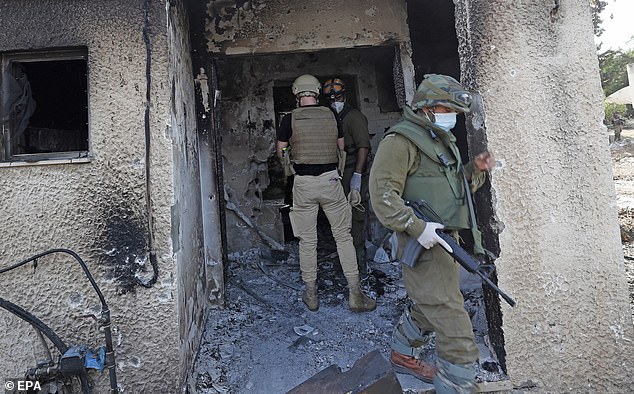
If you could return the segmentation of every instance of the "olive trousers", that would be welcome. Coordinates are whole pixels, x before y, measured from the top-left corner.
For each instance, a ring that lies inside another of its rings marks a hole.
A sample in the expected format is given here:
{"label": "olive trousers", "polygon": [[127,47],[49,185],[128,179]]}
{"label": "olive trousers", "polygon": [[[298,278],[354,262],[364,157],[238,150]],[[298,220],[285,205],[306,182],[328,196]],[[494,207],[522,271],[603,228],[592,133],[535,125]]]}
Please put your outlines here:
{"label": "olive trousers", "polygon": [[[352,207],[352,217],[351,234],[353,239],[353,243],[356,253],[359,270],[362,274],[367,274],[366,248],[365,244],[367,235],[366,227],[368,206],[368,198],[369,194],[368,189],[368,174],[362,174],[360,195],[361,193],[361,205],[364,211]],[[345,196],[347,197],[350,191],[350,182],[353,172],[353,168],[345,168],[342,181]]]}
{"label": "olive trousers", "polygon": [[303,281],[308,283],[313,282],[317,279],[317,215],[320,206],[323,210],[330,224],[343,272],[346,278],[359,278],[355,251],[350,231],[351,225],[351,208],[344,194],[338,171],[332,170],[317,176],[306,175],[302,176],[296,175],[294,179],[293,192],[293,204],[289,217],[295,236],[299,238],[299,254],[301,274]]}
{"label": "olive trousers", "polygon": [[[436,335],[436,346],[438,355],[449,362],[455,364],[466,364],[476,361],[479,356],[479,351],[475,342],[471,321],[468,314],[464,308],[464,301],[460,288],[460,267],[453,259],[439,244],[428,250],[424,250],[414,268],[402,264],[404,283],[409,297],[412,301],[411,315],[414,322],[422,332],[434,331]],[[399,233],[399,251],[403,251],[405,236]],[[411,346],[419,346],[412,342]]]}

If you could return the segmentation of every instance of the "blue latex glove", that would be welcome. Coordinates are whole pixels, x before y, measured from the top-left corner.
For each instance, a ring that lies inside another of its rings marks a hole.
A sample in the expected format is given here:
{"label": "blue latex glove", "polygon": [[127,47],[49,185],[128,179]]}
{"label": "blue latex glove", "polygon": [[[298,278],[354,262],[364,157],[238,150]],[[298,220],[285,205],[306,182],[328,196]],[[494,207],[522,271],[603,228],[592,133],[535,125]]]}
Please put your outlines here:
{"label": "blue latex glove", "polygon": [[356,172],[354,172],[351,178],[350,185],[350,190],[353,190],[360,191],[361,185],[361,174]]}

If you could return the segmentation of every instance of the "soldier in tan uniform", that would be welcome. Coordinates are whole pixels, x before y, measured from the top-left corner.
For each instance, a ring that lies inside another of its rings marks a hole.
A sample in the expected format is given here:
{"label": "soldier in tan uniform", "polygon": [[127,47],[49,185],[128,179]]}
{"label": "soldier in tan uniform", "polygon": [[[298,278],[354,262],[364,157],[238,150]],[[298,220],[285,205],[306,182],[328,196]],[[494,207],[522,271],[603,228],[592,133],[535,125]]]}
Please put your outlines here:
{"label": "soldier in tan uniform", "polygon": [[[383,225],[397,232],[399,257],[408,238],[414,238],[426,249],[420,255],[414,268],[402,264],[404,284],[413,306],[404,312],[393,333],[391,361],[397,372],[410,374],[426,382],[433,382],[438,394],[468,393],[473,391],[475,378],[474,363],[479,356],[470,319],[464,308],[459,282],[459,267],[444,247],[451,248],[435,233],[437,228],[457,235],[458,230],[471,228],[470,212],[467,199],[471,198],[471,192],[483,184],[494,162],[491,154],[487,152],[478,155],[473,162],[463,166],[455,137],[450,131],[455,125],[457,112],[469,112],[471,96],[456,80],[448,76],[428,74],[415,92],[411,108],[404,108],[403,119],[389,130],[379,146],[370,173],[370,197],[374,211]],[[425,222],[415,216],[411,208],[404,204],[404,200],[417,201],[422,199],[428,202],[444,223]],[[436,367],[419,358],[418,349],[430,341],[432,332],[436,334],[437,360]],[[481,249],[475,228],[476,250]],[[470,186],[470,190],[465,190],[465,177]]]}
{"label": "soldier in tan uniform", "polygon": [[339,163],[343,158],[344,141],[343,134],[334,114],[330,109],[318,105],[317,99],[321,86],[320,82],[312,75],[302,75],[293,82],[292,90],[298,101],[299,107],[283,118],[277,133],[277,152],[280,159],[291,166],[291,170],[295,175],[293,187],[293,205],[290,214],[290,219],[294,234],[299,238],[299,253],[301,273],[305,288],[302,299],[311,311],[318,311],[319,301],[317,294],[317,233],[316,229],[318,209],[322,208],[330,224],[342,268],[348,283],[349,293],[349,306],[352,311],[358,312],[375,310],[376,305],[375,301],[363,294],[359,287],[359,273],[350,231],[351,223],[351,209],[344,194],[338,169]]}

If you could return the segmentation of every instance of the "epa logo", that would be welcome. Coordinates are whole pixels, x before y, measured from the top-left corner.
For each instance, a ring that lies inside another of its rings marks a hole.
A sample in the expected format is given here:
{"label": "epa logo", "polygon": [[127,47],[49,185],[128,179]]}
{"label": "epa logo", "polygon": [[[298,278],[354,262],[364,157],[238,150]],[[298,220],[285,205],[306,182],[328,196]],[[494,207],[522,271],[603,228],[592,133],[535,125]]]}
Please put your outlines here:
{"label": "epa logo", "polygon": [[7,393],[12,393],[16,391],[39,390],[41,390],[41,384],[39,381],[19,380],[9,380],[5,381],[5,389]]}

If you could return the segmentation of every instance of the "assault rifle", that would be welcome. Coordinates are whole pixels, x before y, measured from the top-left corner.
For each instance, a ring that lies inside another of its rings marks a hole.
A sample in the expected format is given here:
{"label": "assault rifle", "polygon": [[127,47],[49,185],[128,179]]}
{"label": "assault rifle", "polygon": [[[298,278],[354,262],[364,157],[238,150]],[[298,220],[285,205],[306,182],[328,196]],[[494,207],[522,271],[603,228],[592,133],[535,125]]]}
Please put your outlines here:
{"label": "assault rifle", "polygon": [[[453,236],[439,229],[435,232],[441,238],[450,246],[453,252],[447,251],[464,269],[470,273],[477,275],[503,298],[511,307],[515,306],[516,302],[490,280],[489,276],[495,268],[492,264],[482,264],[460,246],[457,240]],[[427,222],[436,222],[442,224],[442,220],[433,210],[425,200],[414,201],[406,201],[405,204],[411,207],[417,217]],[[401,262],[413,268],[415,265],[424,247],[414,238],[410,238],[405,247]]]}

